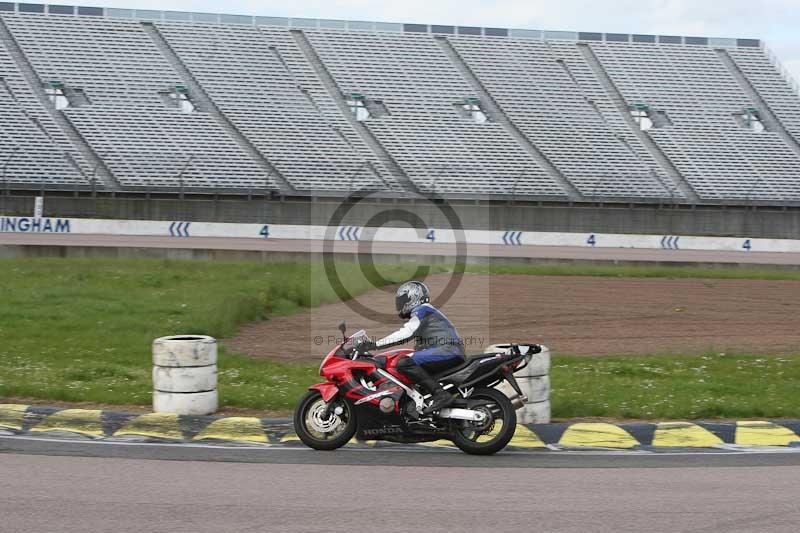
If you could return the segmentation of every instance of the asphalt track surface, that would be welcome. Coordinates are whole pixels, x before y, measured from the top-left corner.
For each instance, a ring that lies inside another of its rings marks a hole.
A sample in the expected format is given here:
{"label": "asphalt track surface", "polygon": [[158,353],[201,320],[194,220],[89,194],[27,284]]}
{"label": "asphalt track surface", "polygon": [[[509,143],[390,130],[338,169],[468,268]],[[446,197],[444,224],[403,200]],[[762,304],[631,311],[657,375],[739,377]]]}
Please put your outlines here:
{"label": "asphalt track surface", "polygon": [[[451,451],[391,452],[237,449],[222,450],[207,446],[130,445],[0,437],[0,450],[18,453],[0,453],[0,531],[337,531],[353,529],[364,531],[753,531],[765,532],[794,531],[800,521],[796,480],[800,470],[797,452],[762,454],[668,454],[669,461],[647,467],[645,455],[544,452],[522,461],[517,453],[479,459]],[[623,460],[615,465],[607,462],[612,456]],[[414,466],[404,465],[412,454]],[[702,468],[711,465],[739,468]],[[209,456],[204,461],[197,450]]]}
{"label": "asphalt track surface", "polygon": [[5,454],[22,454],[89,457],[117,459],[223,462],[340,466],[423,467],[484,468],[510,469],[531,468],[539,469],[614,468],[632,469],[697,467],[702,468],[745,467],[800,467],[800,447],[753,448],[741,447],[634,450],[593,449],[504,451],[492,456],[470,456],[454,448],[435,448],[415,446],[394,446],[388,449],[343,448],[334,452],[318,452],[299,444],[288,447],[268,447],[208,443],[190,444],[129,441],[101,441],[84,438],[65,437],[0,436],[0,464]]}
{"label": "asphalt track surface", "polygon": [[[725,263],[755,265],[800,265],[800,253],[675,250],[585,247],[470,245],[466,248],[468,257],[483,257],[539,259],[689,263]],[[0,233],[0,245],[70,246],[99,247],[155,248],[310,253],[322,253],[324,240],[306,240],[193,237],[93,235],[69,234],[22,233]],[[352,242],[336,241],[334,252],[339,253],[357,253],[360,249],[378,255],[428,255],[450,257],[456,256],[456,247],[451,244],[426,243]]]}

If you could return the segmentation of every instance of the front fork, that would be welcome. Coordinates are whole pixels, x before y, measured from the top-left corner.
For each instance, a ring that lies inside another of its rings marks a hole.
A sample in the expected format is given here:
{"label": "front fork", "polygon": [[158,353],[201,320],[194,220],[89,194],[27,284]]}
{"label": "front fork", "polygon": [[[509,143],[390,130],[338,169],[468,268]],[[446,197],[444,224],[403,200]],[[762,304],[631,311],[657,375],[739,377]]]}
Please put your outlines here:
{"label": "front fork", "polygon": [[335,399],[331,399],[331,401],[325,403],[325,407],[323,409],[320,413],[320,415],[324,420],[328,420],[332,411],[337,416],[344,412],[344,408],[342,406],[338,405],[333,406]]}

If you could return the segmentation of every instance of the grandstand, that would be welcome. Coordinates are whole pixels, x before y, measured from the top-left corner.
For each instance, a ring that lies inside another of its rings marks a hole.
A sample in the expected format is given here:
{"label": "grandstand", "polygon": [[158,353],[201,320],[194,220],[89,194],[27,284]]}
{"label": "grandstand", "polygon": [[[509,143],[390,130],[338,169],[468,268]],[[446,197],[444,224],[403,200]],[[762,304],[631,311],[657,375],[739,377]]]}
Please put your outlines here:
{"label": "grandstand", "polygon": [[632,203],[800,205],[800,99],[797,88],[760,40],[527,30],[111,9],[0,2],[0,169],[3,188],[107,191],[196,191],[250,194],[254,190],[282,197],[340,197],[364,187],[388,198],[429,192],[454,199]]}

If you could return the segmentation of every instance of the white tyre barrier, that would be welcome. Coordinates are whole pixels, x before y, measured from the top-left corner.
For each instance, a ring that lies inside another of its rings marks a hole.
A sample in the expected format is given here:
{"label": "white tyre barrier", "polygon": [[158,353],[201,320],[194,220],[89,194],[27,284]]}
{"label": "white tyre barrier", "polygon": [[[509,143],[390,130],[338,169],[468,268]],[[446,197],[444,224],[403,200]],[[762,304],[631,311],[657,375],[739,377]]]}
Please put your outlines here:
{"label": "white tyre barrier", "polygon": [[[517,411],[518,422],[523,424],[532,423],[549,423],[551,418],[550,403],[550,381],[549,377],[550,361],[550,350],[542,345],[542,352],[533,355],[531,360],[527,366],[513,375],[527,399],[524,406]],[[484,352],[489,353],[505,352],[510,349],[510,344],[496,344],[488,347]],[[509,397],[513,397],[517,394],[506,381],[497,387]],[[526,345],[520,345],[521,353],[525,353]]]}
{"label": "white tyre barrier", "polygon": [[153,343],[153,364],[162,367],[199,367],[217,364],[217,343],[213,337],[198,335],[180,335],[158,338]]}
{"label": "white tyre barrier", "polygon": [[217,341],[212,337],[196,335],[161,337],[153,342],[153,408],[155,412],[163,412],[184,415],[206,415],[214,413],[218,407],[217,378]]}
{"label": "white tyre barrier", "polygon": [[217,368],[215,364],[210,366],[182,368],[153,366],[153,384],[155,390],[165,392],[187,393],[206,392],[216,390],[217,386]]}
{"label": "white tyre barrier", "polygon": [[535,403],[549,401],[550,397],[550,380],[549,376],[542,376],[532,377],[524,376],[520,374],[516,374],[515,377],[522,391],[528,398],[528,402]]}
{"label": "white tyre barrier", "polygon": [[518,411],[518,419],[519,423],[527,424],[528,423],[549,423],[551,418],[551,405],[549,399],[548,401],[529,403],[522,410]]}
{"label": "white tyre barrier", "polygon": [[206,415],[214,413],[218,408],[218,391],[214,391],[195,393],[174,393],[154,391],[153,398],[153,402],[154,412],[161,413],[171,413],[183,415]]}

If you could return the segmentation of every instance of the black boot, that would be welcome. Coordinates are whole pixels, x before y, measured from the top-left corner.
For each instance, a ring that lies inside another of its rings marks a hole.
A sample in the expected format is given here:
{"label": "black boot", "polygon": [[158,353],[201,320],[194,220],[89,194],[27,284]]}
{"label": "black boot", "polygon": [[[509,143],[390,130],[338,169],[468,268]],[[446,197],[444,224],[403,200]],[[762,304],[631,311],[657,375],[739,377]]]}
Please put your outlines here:
{"label": "black boot", "polygon": [[414,361],[407,357],[398,362],[397,369],[408,376],[418,384],[424,391],[432,396],[430,405],[423,410],[421,413],[426,415],[450,405],[454,400],[453,396],[444,390],[438,382],[422,367],[413,362]]}
{"label": "black boot", "polygon": [[438,386],[433,392],[431,402],[428,407],[424,408],[422,412],[423,415],[428,415],[436,411],[438,411],[448,406],[453,403],[454,397],[440,386]]}

